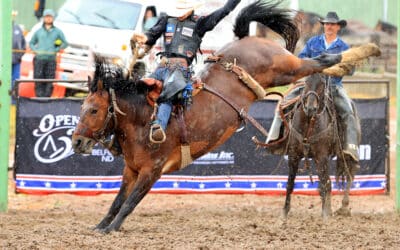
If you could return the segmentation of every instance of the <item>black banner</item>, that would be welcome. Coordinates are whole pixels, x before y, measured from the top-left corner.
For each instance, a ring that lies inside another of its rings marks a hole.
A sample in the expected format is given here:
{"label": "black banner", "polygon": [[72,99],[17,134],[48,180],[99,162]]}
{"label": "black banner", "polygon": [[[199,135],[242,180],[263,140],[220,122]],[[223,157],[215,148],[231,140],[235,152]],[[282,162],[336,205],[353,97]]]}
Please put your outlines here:
{"label": "black banner", "polygon": [[[124,160],[120,157],[115,158],[111,153],[99,146],[95,147],[91,155],[74,155],[71,145],[71,136],[79,118],[79,111],[82,100],[64,99],[39,100],[20,98],[17,113],[15,160],[16,192],[40,194],[62,192],[82,194],[95,194],[107,192],[116,192],[119,188]],[[281,192],[285,190],[285,182],[288,170],[285,157],[267,154],[265,150],[256,148],[250,138],[255,135],[262,138],[257,130],[249,124],[242,128],[222,146],[196,160],[192,164],[180,171],[169,175],[165,175],[153,186],[153,191],[178,193],[203,192],[243,193],[247,192],[266,193]],[[362,132],[362,140],[360,150],[360,157],[361,169],[357,174],[355,187],[368,193],[384,192],[386,183],[386,165],[388,141],[387,136],[387,105],[388,99],[382,99],[354,100],[361,120]],[[256,119],[266,128],[270,126],[276,105],[276,101],[263,101],[253,104],[249,112]],[[309,179],[300,177],[296,179],[305,182],[295,189],[315,192],[316,188],[306,184]]]}

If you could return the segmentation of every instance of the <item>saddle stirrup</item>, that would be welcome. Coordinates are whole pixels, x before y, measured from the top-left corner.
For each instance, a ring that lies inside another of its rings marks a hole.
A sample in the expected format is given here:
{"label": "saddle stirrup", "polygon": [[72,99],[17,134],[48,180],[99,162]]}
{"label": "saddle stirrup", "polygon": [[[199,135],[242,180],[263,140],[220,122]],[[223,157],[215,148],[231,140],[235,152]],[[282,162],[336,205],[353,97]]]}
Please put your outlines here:
{"label": "saddle stirrup", "polygon": [[270,132],[269,130],[268,136],[265,143],[268,143],[279,138],[280,133],[280,129],[282,122],[282,120],[279,114],[277,113],[275,113],[273,121],[271,125]]}
{"label": "saddle stirrup", "polygon": [[161,143],[165,142],[166,138],[166,135],[164,131],[161,126],[162,125],[156,124],[152,124],[150,128],[149,138],[150,142],[157,144],[161,144]]}

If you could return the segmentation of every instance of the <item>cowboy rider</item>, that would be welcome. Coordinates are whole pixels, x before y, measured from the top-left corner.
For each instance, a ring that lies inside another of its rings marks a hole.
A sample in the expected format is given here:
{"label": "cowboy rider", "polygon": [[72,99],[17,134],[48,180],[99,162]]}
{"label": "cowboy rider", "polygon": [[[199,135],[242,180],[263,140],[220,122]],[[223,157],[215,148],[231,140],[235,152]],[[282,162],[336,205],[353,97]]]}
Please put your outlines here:
{"label": "cowboy rider", "polygon": [[161,143],[165,141],[165,133],[172,109],[173,105],[173,101],[177,93],[181,92],[190,82],[191,74],[190,66],[194,59],[206,32],[210,31],[239,4],[240,0],[228,0],[224,6],[208,15],[204,16],[198,16],[194,15],[194,10],[201,5],[198,1],[178,0],[175,5],[173,10],[169,12],[165,16],[161,16],[156,24],[144,34],[134,34],[132,40],[140,44],[150,47],[154,45],[158,39],[163,35],[163,52],[160,54],[168,60],[167,65],[160,65],[150,77],[159,80],[163,82],[163,89],[157,101],[158,105],[157,116],[151,126],[150,137],[154,143]]}
{"label": "cowboy rider", "polygon": [[[329,77],[327,76],[333,96],[335,108],[343,124],[344,131],[345,136],[343,153],[358,163],[359,159],[359,155],[358,150],[359,146],[358,137],[358,132],[359,124],[354,112],[351,99],[348,96],[342,84],[342,77]],[[301,58],[312,58],[321,55],[322,53],[335,54],[340,53],[348,49],[349,47],[338,35],[339,30],[347,25],[346,20],[340,20],[336,12],[328,12],[325,18],[320,21],[324,29],[324,33],[313,37],[308,40],[305,46],[298,56]],[[280,127],[282,121],[279,115],[276,112],[266,143],[272,142],[274,140],[278,139]],[[300,95],[302,88],[294,88],[285,98],[285,100],[289,100],[299,95]]]}

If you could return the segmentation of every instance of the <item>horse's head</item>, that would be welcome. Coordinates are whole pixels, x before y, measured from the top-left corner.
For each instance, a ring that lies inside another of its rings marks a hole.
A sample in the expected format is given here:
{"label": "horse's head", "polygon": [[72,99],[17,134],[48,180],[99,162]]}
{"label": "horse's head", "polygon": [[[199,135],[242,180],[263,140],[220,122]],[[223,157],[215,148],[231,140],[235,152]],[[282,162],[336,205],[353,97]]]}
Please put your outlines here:
{"label": "horse's head", "polygon": [[123,69],[106,63],[103,59],[96,59],[96,70],[94,75],[94,79],[90,82],[90,91],[88,95],[85,99],[81,107],[79,122],[76,127],[72,139],[72,144],[73,148],[76,153],[91,153],[93,147],[97,142],[104,143],[105,138],[110,135],[117,124],[117,112],[124,114],[123,112],[119,110],[116,99],[115,88],[120,88],[116,85],[123,81],[129,81],[127,76]]}
{"label": "horse's head", "polygon": [[306,79],[306,84],[302,96],[302,103],[305,114],[309,117],[315,116],[324,107],[326,82],[325,77],[321,74],[313,74]]}
{"label": "horse's head", "polygon": [[109,126],[110,121],[108,113],[113,111],[110,107],[110,96],[108,91],[104,90],[102,86],[103,83],[100,81],[96,84],[99,86],[96,92],[90,92],[88,96],[85,98],[84,102],[81,107],[80,115],[80,119],[75,129],[74,133],[72,137],[72,142],[73,148],[76,153],[91,153],[93,147],[102,136],[104,136]]}

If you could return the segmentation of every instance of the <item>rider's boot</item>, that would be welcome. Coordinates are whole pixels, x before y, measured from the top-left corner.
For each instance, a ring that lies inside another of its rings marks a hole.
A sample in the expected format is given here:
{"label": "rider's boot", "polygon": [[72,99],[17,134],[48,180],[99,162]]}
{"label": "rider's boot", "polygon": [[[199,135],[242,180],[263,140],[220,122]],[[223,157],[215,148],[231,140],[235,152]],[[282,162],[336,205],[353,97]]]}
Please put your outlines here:
{"label": "rider's boot", "polygon": [[163,143],[166,139],[166,135],[164,131],[166,130],[167,126],[172,110],[172,103],[170,102],[162,102],[164,103],[160,103],[158,109],[157,114],[157,118],[152,124],[150,130],[150,138],[149,138],[152,143],[156,143],[158,144]]}
{"label": "rider's boot", "polygon": [[166,140],[166,136],[164,130],[161,125],[160,125],[158,120],[157,120],[151,125],[150,132],[150,141],[154,143],[158,143],[158,144],[162,143]]}
{"label": "rider's boot", "polygon": [[268,136],[265,143],[269,143],[273,141],[278,139],[279,138],[282,122],[282,120],[279,113],[277,112],[275,112],[274,118],[269,131]]}
{"label": "rider's boot", "polygon": [[359,139],[357,122],[354,116],[350,114],[344,122],[345,132],[345,143],[344,147],[343,152],[346,156],[350,158],[356,162],[359,162]]}

